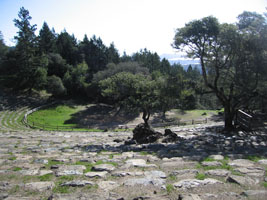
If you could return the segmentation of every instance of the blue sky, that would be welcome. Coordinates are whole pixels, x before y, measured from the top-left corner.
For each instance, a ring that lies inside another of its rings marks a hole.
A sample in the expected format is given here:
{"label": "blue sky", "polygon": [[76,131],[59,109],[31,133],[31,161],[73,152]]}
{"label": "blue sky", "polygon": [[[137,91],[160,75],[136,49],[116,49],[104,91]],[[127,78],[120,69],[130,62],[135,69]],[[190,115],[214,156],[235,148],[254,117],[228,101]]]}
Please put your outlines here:
{"label": "blue sky", "polygon": [[121,54],[125,51],[129,54],[139,51],[143,47],[159,54],[170,53],[176,52],[170,45],[171,44],[175,33],[175,29],[184,26],[184,24],[192,20],[212,15],[218,18],[220,22],[235,23],[236,17],[244,11],[255,11],[261,14],[266,11],[267,4],[267,0],[0,0],[0,30],[3,34],[5,43],[11,45],[17,30],[12,19],[17,18],[18,10],[23,6],[28,9],[32,17],[31,24],[37,24],[37,35],[45,20],[51,29],[53,26],[58,34],[63,30],[66,29],[68,33],[75,35],[78,40],[82,40],[85,33],[90,37],[94,34],[102,39],[106,45],[109,45],[112,41]]}

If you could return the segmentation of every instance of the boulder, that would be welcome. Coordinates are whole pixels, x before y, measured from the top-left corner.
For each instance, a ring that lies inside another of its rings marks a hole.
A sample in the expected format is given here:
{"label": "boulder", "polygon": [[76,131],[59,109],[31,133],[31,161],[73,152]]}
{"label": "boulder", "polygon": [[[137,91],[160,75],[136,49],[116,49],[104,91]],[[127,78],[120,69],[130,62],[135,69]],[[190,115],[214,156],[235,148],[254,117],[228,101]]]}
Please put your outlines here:
{"label": "boulder", "polygon": [[176,134],[169,129],[165,129],[164,139],[163,137],[162,142],[165,143],[175,142],[179,141],[180,138],[176,135],[178,134]]}
{"label": "boulder", "polygon": [[133,131],[133,140],[134,140],[139,144],[144,144],[153,143],[157,141],[158,139],[162,137],[162,134],[154,130],[148,125],[144,123],[140,123],[142,124],[138,124]]}

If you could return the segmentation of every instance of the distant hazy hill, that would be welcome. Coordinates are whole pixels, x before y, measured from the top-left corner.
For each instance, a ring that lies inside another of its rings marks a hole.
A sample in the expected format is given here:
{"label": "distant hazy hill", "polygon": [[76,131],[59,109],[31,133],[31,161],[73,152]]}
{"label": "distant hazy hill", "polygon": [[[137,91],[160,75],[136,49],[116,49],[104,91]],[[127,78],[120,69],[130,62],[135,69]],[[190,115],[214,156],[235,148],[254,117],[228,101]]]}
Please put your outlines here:
{"label": "distant hazy hill", "polygon": [[187,69],[189,65],[193,65],[191,66],[194,67],[200,68],[200,64],[199,60],[195,59],[195,60],[188,58],[185,57],[181,55],[175,54],[163,54],[159,57],[162,59],[164,58],[167,59],[170,63],[171,64],[179,63],[185,68],[183,69]]}

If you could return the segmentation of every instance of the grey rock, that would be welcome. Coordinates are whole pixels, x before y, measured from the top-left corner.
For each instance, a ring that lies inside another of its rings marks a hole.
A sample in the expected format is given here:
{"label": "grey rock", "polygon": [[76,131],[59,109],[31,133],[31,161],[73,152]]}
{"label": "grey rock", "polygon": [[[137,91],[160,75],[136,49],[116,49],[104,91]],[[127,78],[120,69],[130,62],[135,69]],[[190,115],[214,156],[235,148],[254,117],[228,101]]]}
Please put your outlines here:
{"label": "grey rock", "polygon": [[112,190],[120,186],[117,182],[111,181],[102,181],[98,183],[98,185],[101,189],[106,190]]}
{"label": "grey rock", "polygon": [[231,161],[233,162],[229,162],[229,165],[235,167],[251,167],[255,166],[254,162],[250,161],[251,160],[241,159],[237,159],[235,160]]}
{"label": "grey rock", "polygon": [[70,159],[64,158],[58,158],[51,160],[57,162],[67,163],[71,160]]}
{"label": "grey rock", "polygon": [[83,162],[95,163],[94,159],[90,158],[82,158],[78,161]]}
{"label": "grey rock", "polygon": [[187,161],[189,162],[181,161],[174,161],[172,162],[164,162],[161,164],[161,168],[185,168],[185,167],[192,168],[196,166],[197,162],[193,162]]}
{"label": "grey rock", "polygon": [[76,180],[67,182],[61,184],[61,186],[65,186],[78,187],[84,187],[86,185],[95,185],[95,183],[90,181],[82,180]]}
{"label": "grey rock", "polygon": [[23,175],[34,176],[34,175],[38,175],[39,173],[39,169],[30,169],[28,170],[20,170],[19,173]]}
{"label": "grey rock", "polygon": [[173,157],[171,158],[163,158],[162,160],[165,162],[169,162],[176,161],[183,162],[184,161],[182,157]]}
{"label": "grey rock", "polygon": [[217,161],[211,161],[207,162],[203,162],[202,163],[201,162],[202,166],[207,167],[217,167],[222,166],[222,163]]}
{"label": "grey rock", "polygon": [[231,172],[227,170],[221,169],[217,169],[213,170],[209,170],[205,172],[205,174],[211,176],[226,177],[231,174]]}
{"label": "grey rock", "polygon": [[173,184],[174,186],[175,187],[184,189],[188,189],[198,187],[209,185],[219,184],[223,184],[222,182],[215,179],[208,178],[208,179],[201,180],[195,179],[188,179],[182,180],[178,182]]}
{"label": "grey rock", "polygon": [[263,168],[259,167],[241,167],[243,168],[238,168],[234,170],[236,171],[243,174],[248,176],[259,177],[259,178],[264,177],[265,173],[265,170]]}
{"label": "grey rock", "polygon": [[131,179],[127,179],[124,183],[125,186],[130,186],[141,185],[148,186],[150,185],[158,187],[166,189],[165,188],[166,181],[164,179],[156,178],[152,179],[154,178],[133,178]]}
{"label": "grey rock", "polygon": [[254,199],[262,199],[262,200],[266,199],[267,191],[267,190],[248,190],[241,193],[241,195],[243,195],[249,198]]}
{"label": "grey rock", "polygon": [[161,178],[165,179],[167,177],[165,173],[166,172],[160,171],[155,171],[157,170],[153,171],[145,171],[144,174],[146,177],[151,178]]}
{"label": "grey rock", "polygon": [[179,194],[178,199],[179,200],[201,200],[200,196],[196,194]]}
{"label": "grey rock", "polygon": [[102,178],[107,177],[105,176],[109,173],[106,171],[101,171],[99,172],[88,172],[84,175],[87,177],[92,178],[97,177]]}
{"label": "grey rock", "polygon": [[161,160],[156,156],[150,155],[145,156],[147,157],[147,161],[149,162],[153,162]]}
{"label": "grey rock", "polygon": [[267,159],[262,159],[257,162],[262,165],[267,165]]}
{"label": "grey rock", "polygon": [[194,176],[197,175],[198,171],[199,170],[193,169],[185,169],[181,170],[177,170],[172,172],[171,175],[176,176],[181,176],[186,175],[189,176],[187,175],[191,176],[190,175]]}
{"label": "grey rock", "polygon": [[110,172],[116,169],[115,168],[112,164],[99,164],[101,165],[97,165],[93,167],[92,168],[93,171],[105,171]]}
{"label": "grey rock", "polygon": [[48,164],[48,160],[46,159],[36,159],[35,161],[34,159],[34,163],[41,164]]}
{"label": "grey rock", "polygon": [[40,170],[39,172],[39,176],[41,176],[49,174],[53,174],[53,171],[51,170]]}
{"label": "grey rock", "polygon": [[4,200],[5,199],[9,196],[8,193],[3,193],[1,192],[0,196],[0,200]]}
{"label": "grey rock", "polygon": [[55,188],[55,186],[54,182],[30,182],[32,183],[27,183],[25,184],[25,188],[29,190],[36,190],[42,192],[47,190],[51,190],[54,186]]}
{"label": "grey rock", "polygon": [[223,160],[224,158],[224,156],[220,155],[213,155],[209,156],[209,157],[215,160]]}
{"label": "grey rock", "polygon": [[146,165],[146,161],[143,159],[130,159],[126,161],[126,165],[127,164],[134,167],[142,167]]}
{"label": "grey rock", "polygon": [[154,164],[147,164],[145,160],[143,159],[129,159],[128,161],[127,159],[125,166],[124,164],[124,168],[137,167],[152,168],[156,168],[158,167]]}
{"label": "grey rock", "polygon": [[126,171],[128,172],[122,171],[118,171],[120,172],[115,172],[111,174],[114,176],[120,177],[131,176],[140,176],[144,175],[144,172],[130,172]]}
{"label": "grey rock", "polygon": [[135,154],[134,152],[123,152],[122,155],[124,158],[133,158]]}
{"label": "grey rock", "polygon": [[238,176],[234,175],[230,175],[227,179],[227,181],[231,183],[235,183],[241,185],[254,185],[258,183],[259,182],[249,177]]}
{"label": "grey rock", "polygon": [[56,171],[56,176],[72,175],[82,175],[84,170],[87,168],[83,165],[59,165],[58,169]]}
{"label": "grey rock", "polygon": [[3,159],[0,159],[0,165],[4,164],[7,160]]}

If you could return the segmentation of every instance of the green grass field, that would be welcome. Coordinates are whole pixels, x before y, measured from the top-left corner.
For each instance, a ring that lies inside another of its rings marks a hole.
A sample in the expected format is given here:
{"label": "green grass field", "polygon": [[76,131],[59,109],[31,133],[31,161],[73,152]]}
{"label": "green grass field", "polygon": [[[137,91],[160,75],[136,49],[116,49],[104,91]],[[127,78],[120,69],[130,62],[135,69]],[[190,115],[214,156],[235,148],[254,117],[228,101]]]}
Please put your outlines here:
{"label": "green grass field", "polygon": [[[103,130],[96,129],[86,128],[79,125],[79,118],[73,116],[80,112],[86,110],[87,106],[75,105],[69,105],[63,104],[65,105],[58,105],[37,111],[28,116],[28,120],[29,124],[36,128],[47,130],[72,131],[92,131],[94,132],[99,131]],[[174,109],[167,113],[167,118],[177,119],[178,120],[185,121],[205,119],[218,114],[218,111],[214,110],[190,110],[186,111],[177,109]]]}
{"label": "green grass field", "polygon": [[88,129],[79,127],[76,123],[71,122],[72,115],[76,113],[85,109],[85,106],[81,106],[77,105],[77,106],[62,105],[59,105],[48,108],[39,110],[39,111],[33,113],[28,116],[28,122],[29,124],[35,126],[33,127],[41,128],[47,130],[71,130],[73,126],[75,128],[73,130],[78,131],[100,131],[96,129]]}
{"label": "green grass field", "polygon": [[82,111],[82,107],[78,106],[71,107],[66,105],[59,105],[57,106],[52,107],[45,109],[40,110],[36,112],[35,112],[28,116],[28,121],[49,126],[75,126],[75,124],[66,124],[66,121],[70,120],[72,116],[72,114],[79,112],[81,109]]}

